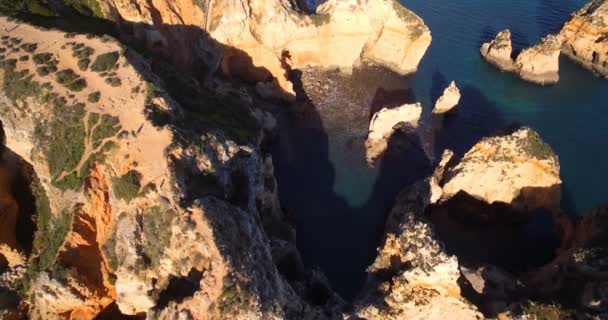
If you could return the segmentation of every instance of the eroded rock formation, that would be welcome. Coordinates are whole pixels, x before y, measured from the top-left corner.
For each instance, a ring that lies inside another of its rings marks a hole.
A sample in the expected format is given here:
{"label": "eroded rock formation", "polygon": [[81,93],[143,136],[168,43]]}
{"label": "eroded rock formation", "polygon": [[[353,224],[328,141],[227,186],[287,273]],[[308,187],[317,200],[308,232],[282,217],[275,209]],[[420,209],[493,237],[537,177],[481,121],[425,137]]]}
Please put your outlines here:
{"label": "eroded rock formation", "polygon": [[[2,152],[14,152],[30,164],[36,178],[29,183],[36,205],[34,216],[36,224],[32,252],[15,253],[28,261],[16,259],[12,248],[1,250],[7,266],[1,265],[0,294],[11,297],[12,314],[25,313],[32,319],[92,319],[101,313],[133,315],[171,320],[188,314],[191,319],[336,318],[342,303],[319,275],[298,274],[303,268],[294,244],[295,234],[279,206],[271,159],[262,154],[259,147],[263,127],[272,127],[272,116],[261,110],[252,111],[251,97],[219,81],[224,96],[201,89],[198,99],[215,102],[207,106],[234,110],[225,119],[215,108],[213,121],[185,109],[163,89],[164,84],[152,71],[146,60],[109,37],[100,38],[41,29],[0,18],[2,48],[23,44],[23,51],[4,52],[1,63],[0,113],[6,144]],[[287,281],[275,264],[287,255],[295,262],[287,272],[299,275],[292,284]],[[329,293],[313,305],[307,301],[310,286],[324,289]],[[236,113],[243,121],[235,131],[226,121],[233,121]],[[9,238],[1,246],[16,246]],[[193,122],[189,118],[206,119],[205,123]],[[26,53],[29,59],[18,59]]]}
{"label": "eroded rock formation", "polygon": [[[422,20],[395,0],[380,1],[330,0],[318,6],[316,14],[306,14],[291,1],[257,0],[236,1],[232,0],[208,1],[135,1],[129,0],[109,1],[99,1],[106,16],[121,23],[137,23],[142,35],[156,46],[177,56],[185,64],[194,61],[199,54],[203,59],[211,58],[209,65],[221,67],[225,73],[256,82],[269,82],[273,76],[278,82],[278,88],[289,94],[294,94],[292,85],[285,76],[286,67],[298,69],[307,66],[336,67],[349,69],[361,61],[367,61],[387,67],[396,72],[403,74],[415,72],[419,63],[431,42],[431,33]],[[219,52],[206,54],[205,51],[214,51],[202,38],[195,38],[197,32],[207,33],[216,41],[220,42]],[[178,24],[190,25],[192,30],[187,27],[173,27]]]}
{"label": "eroded rock formation", "polygon": [[502,70],[511,72],[515,70],[515,68],[512,57],[511,58],[512,52],[511,32],[507,29],[499,32],[491,42],[483,44],[480,50],[481,54],[486,60]]}
{"label": "eroded rock formation", "polygon": [[441,114],[449,112],[453,110],[458,104],[460,100],[461,96],[460,91],[456,85],[456,84],[453,80],[448,87],[444,90],[442,95],[437,101],[433,110],[433,114]]}
{"label": "eroded rock formation", "polygon": [[441,199],[444,201],[451,198],[460,192],[464,192],[489,204],[497,202],[509,204],[513,208],[525,211],[537,208],[559,209],[561,193],[561,181],[559,173],[559,162],[558,158],[551,148],[543,142],[538,133],[527,127],[523,127],[483,139],[467,152],[459,162],[447,168],[444,176],[441,181],[442,193]]}
{"label": "eroded rock formation", "polygon": [[365,142],[366,150],[366,158],[369,166],[373,167],[378,159],[387,149],[390,138],[396,130],[405,130],[411,132],[419,127],[418,126],[422,110],[421,103],[415,104],[406,104],[393,109],[385,108],[375,113],[370,123],[368,136]]}
{"label": "eroded rock formation", "polygon": [[489,62],[501,70],[514,73],[524,80],[541,85],[553,84],[559,82],[559,58],[560,50],[562,45],[563,37],[559,35],[549,35],[541,39],[539,43],[531,47],[524,50],[513,61],[512,54],[511,34],[509,30],[503,30],[497,34],[496,38],[489,43],[484,43],[480,50],[482,56]]}

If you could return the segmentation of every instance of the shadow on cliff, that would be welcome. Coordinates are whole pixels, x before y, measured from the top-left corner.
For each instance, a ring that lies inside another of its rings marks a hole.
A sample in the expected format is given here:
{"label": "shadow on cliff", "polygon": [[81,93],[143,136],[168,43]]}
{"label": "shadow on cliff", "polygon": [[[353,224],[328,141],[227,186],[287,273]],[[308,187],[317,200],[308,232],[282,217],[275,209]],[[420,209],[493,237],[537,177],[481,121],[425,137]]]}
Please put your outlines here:
{"label": "shadow on cliff", "polygon": [[[206,31],[194,26],[161,24],[157,13],[153,13],[154,25],[124,21],[114,24],[107,21],[78,15],[62,17],[19,16],[23,20],[40,27],[58,29],[67,33],[86,33],[100,37],[108,35],[114,37],[123,44],[124,56],[147,82],[156,83],[160,79],[167,94],[181,105],[182,109],[175,113],[159,113],[153,95],[148,97],[145,107],[146,114],[152,125],[172,129],[175,144],[182,147],[197,150],[205,133],[221,130],[230,138],[241,144],[254,144],[259,137],[260,125],[250,112],[251,101],[243,101],[237,91],[248,91],[255,101],[259,99],[253,87],[260,82],[273,82],[273,77],[267,69],[253,66],[251,57],[241,50],[223,45],[212,39]],[[185,207],[191,205],[195,200],[211,196],[221,198],[237,207],[243,207],[242,201],[250,192],[242,172],[233,172],[232,180],[235,189],[225,192],[217,180],[202,174],[184,175],[188,185],[179,192],[184,195],[181,203]],[[192,295],[194,291],[181,289],[186,279],[173,278],[170,286],[161,292],[157,308],[167,305],[171,301],[180,301]],[[218,246],[224,256],[234,263],[234,269],[245,268],[241,260],[246,258],[243,253],[252,243],[245,241],[234,246]],[[208,214],[208,219],[218,242],[232,241],[231,237],[238,236],[220,228],[225,222],[236,217],[223,217],[219,214]],[[260,305],[263,310],[270,310],[276,306],[275,295],[269,293],[280,289],[278,285],[272,288],[251,288],[260,294]],[[100,313],[99,318],[118,318],[122,316],[114,303]],[[313,301],[322,306],[330,296],[319,294]],[[279,270],[286,272],[304,272],[296,265],[289,270]],[[284,100],[275,100],[274,105],[286,108]],[[264,230],[269,238],[275,239],[270,230]],[[324,291],[317,286],[313,288],[312,293]],[[220,88],[216,79],[221,79],[225,84]],[[303,290],[294,286],[295,293],[301,294]],[[226,95],[216,94],[222,90],[228,90]],[[141,58],[145,59],[150,67],[141,63]],[[237,158],[241,159],[247,156],[239,154]],[[264,274],[270,279],[270,270]],[[261,263],[258,268],[265,268]],[[253,217],[257,222],[259,217]]]}
{"label": "shadow on cliff", "polygon": [[370,119],[375,112],[385,107],[394,107],[415,101],[413,94],[409,89],[383,88],[381,83],[374,83],[375,76],[386,82],[379,74],[389,71],[355,70],[352,76],[342,77],[328,71],[314,73],[311,82],[317,83],[316,87],[303,79],[304,71],[295,70],[289,75],[297,90],[297,102],[282,119],[282,131],[274,148],[275,170],[279,184],[282,204],[295,213],[298,229],[297,243],[306,265],[322,269],[336,290],[346,299],[352,299],[363,285],[366,275],[365,269],[373,262],[376,255],[376,248],[383,233],[385,216],[392,206],[396,195],[404,187],[429,173],[430,167],[421,149],[413,144],[410,137],[396,135],[390,142],[389,150],[375,169],[371,169],[366,166],[364,142]]}

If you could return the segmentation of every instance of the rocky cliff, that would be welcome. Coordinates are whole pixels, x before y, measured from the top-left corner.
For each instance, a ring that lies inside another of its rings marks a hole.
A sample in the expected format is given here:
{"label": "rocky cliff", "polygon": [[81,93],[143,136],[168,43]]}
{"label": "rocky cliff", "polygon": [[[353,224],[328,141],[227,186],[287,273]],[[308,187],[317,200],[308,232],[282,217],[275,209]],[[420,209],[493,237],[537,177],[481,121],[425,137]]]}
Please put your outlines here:
{"label": "rocky cliff", "polygon": [[587,68],[605,77],[608,77],[608,38],[606,34],[608,31],[608,1],[602,0],[596,0],[590,2],[578,11],[573,14],[570,20],[566,22],[561,32],[564,39],[564,43],[562,47],[562,53]]}
{"label": "rocky cliff", "polygon": [[[28,230],[14,220],[3,223],[2,260],[11,261],[2,271],[1,292],[17,298],[14,313],[25,313],[30,319],[92,319],[102,313],[146,316],[155,319],[172,319],[185,316],[190,319],[333,318],[341,300],[327,288],[322,276],[300,274],[291,284],[283,277],[282,272],[299,273],[299,257],[294,247],[294,232],[279,207],[271,160],[258,149],[263,125],[251,128],[251,123],[268,123],[269,114],[254,109],[247,95],[233,90],[230,98],[204,91],[199,97],[204,103],[198,111],[187,110],[164,90],[164,82],[155,75],[145,60],[109,37],[101,38],[38,28],[2,17],[2,45],[0,111],[5,142],[3,154],[14,154],[29,170],[23,185],[36,202],[27,218],[36,225],[25,239],[20,239]],[[230,126],[231,118],[222,118],[227,107],[249,117],[237,130]],[[308,287],[329,292],[326,298],[313,305],[306,301]],[[288,269],[276,267],[285,259],[292,262]],[[232,91],[227,83],[222,90]]]}
{"label": "rocky cliff", "polygon": [[[144,39],[151,48],[162,51],[182,65],[192,67],[197,60],[206,62],[212,69],[219,66],[226,74],[243,78],[248,81],[265,83],[266,89],[276,79],[272,92],[290,95],[294,94],[292,85],[286,78],[286,69],[298,69],[306,66],[339,67],[349,71],[358,62],[366,61],[387,67],[396,72],[404,74],[415,72],[419,63],[431,42],[430,32],[422,20],[395,0],[371,1],[343,1],[329,0],[320,5],[314,14],[308,13],[296,1],[244,0],[156,1],[122,0],[113,1],[101,0],[97,3],[103,17],[116,21],[135,29],[137,36]],[[220,43],[215,46],[205,39],[207,35]]]}

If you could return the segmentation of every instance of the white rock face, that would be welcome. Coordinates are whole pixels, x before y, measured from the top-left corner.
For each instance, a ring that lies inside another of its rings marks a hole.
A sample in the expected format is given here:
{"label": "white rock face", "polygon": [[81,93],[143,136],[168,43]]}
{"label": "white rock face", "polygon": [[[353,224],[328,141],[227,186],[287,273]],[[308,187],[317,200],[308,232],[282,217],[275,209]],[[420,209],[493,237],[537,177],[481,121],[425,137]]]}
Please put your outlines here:
{"label": "white rock face", "polygon": [[378,158],[385,152],[388,146],[388,141],[399,126],[410,129],[414,129],[418,128],[422,107],[420,103],[414,104],[406,104],[392,109],[384,108],[376,113],[373,117],[370,123],[368,136],[365,143],[366,147],[366,158],[369,166],[373,167]]}
{"label": "white rock face", "polygon": [[511,33],[508,29],[499,32],[495,38],[495,39],[488,43],[483,44],[480,51],[482,56],[489,62],[504,71],[512,72],[515,68],[514,63],[511,57],[512,52]]}
{"label": "white rock face", "polygon": [[539,208],[559,208],[561,181],[559,174],[559,160],[550,147],[542,141],[537,133],[530,128],[524,127],[506,135],[484,138],[465,154],[458,164],[445,170],[442,200],[449,199],[461,191],[490,204],[500,202],[509,204],[516,209],[524,210]]}
{"label": "white rock face", "polygon": [[437,101],[433,110],[433,113],[437,114],[441,114],[449,112],[453,110],[458,104],[460,100],[461,96],[460,91],[453,80],[450,85],[444,90],[443,94]]}
{"label": "white rock face", "polygon": [[561,46],[563,41],[563,37],[559,35],[548,35],[541,40],[540,43],[521,52],[518,56],[515,63],[518,75],[523,79],[541,85],[553,84],[559,82],[559,58]]}

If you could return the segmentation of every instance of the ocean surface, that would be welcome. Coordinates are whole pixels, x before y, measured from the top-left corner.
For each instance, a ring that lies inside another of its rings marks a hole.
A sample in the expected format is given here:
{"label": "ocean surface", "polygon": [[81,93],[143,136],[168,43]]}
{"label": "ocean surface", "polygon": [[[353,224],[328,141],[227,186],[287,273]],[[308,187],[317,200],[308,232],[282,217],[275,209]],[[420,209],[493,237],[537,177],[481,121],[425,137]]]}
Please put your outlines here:
{"label": "ocean surface", "polygon": [[363,145],[370,116],[387,101],[394,104],[416,101],[423,103],[423,121],[427,121],[436,99],[453,79],[461,90],[462,97],[457,114],[445,118],[434,135],[435,153],[439,154],[446,147],[461,155],[482,137],[511,124],[527,125],[538,131],[544,140],[554,148],[560,159],[563,184],[562,208],[574,215],[582,215],[586,210],[608,202],[605,185],[608,180],[608,80],[601,79],[564,58],[560,62],[560,83],[554,86],[543,87],[530,84],[497,70],[482,60],[479,54],[481,44],[492,39],[499,30],[509,28],[512,33],[514,49],[520,50],[539,41],[542,36],[559,31],[572,12],[584,5],[586,0],[500,0],[494,1],[472,0],[447,1],[429,0],[402,0],[403,4],[424,19],[431,30],[433,41],[416,74],[407,78],[393,75],[381,76],[376,69],[367,76],[363,70],[348,78],[338,79],[318,75],[317,90],[308,97],[311,107],[296,111],[284,121],[289,122],[274,153],[276,170],[283,205],[296,219],[299,249],[307,266],[322,268],[333,287],[347,299],[352,298],[363,284],[366,267],[373,261],[383,229],[385,217],[399,191],[432,170],[424,161],[422,150],[411,146],[396,146],[375,169],[365,165]]}

